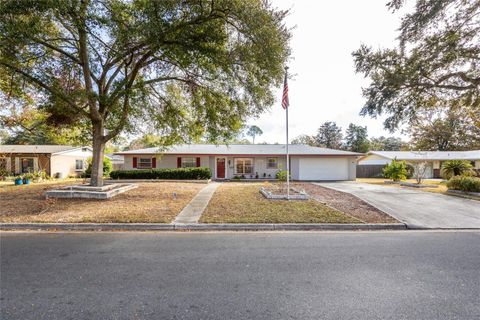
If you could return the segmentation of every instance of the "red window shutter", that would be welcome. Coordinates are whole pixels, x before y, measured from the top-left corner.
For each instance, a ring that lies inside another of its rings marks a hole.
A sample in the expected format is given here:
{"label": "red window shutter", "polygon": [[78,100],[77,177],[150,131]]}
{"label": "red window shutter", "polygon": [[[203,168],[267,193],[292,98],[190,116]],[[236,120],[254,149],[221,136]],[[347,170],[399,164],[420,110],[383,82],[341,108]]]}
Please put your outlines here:
{"label": "red window shutter", "polygon": [[182,162],[181,157],[178,157],[177,160],[177,168],[181,168],[182,164]]}
{"label": "red window shutter", "polygon": [[133,157],[133,168],[137,168],[137,157]]}
{"label": "red window shutter", "polygon": [[156,157],[153,157],[152,160],[152,168],[156,168]]}
{"label": "red window shutter", "polygon": [[200,167],[201,165],[200,157],[197,157],[196,160],[196,167]]}

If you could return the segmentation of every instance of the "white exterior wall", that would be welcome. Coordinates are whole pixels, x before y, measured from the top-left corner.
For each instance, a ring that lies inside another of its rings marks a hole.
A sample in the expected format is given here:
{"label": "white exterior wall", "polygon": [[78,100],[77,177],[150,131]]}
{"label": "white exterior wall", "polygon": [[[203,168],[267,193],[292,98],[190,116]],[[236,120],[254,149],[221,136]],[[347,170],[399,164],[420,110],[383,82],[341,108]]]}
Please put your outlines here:
{"label": "white exterior wall", "polygon": [[[356,177],[356,157],[312,157],[290,156],[291,174],[292,180],[354,180]],[[266,179],[275,179],[277,171],[286,170],[286,158],[282,156],[272,157],[277,159],[277,169],[267,169],[267,158],[273,158],[269,156],[254,157],[244,156],[224,156],[220,155],[210,156],[200,156],[192,155],[192,157],[200,157],[200,163],[202,167],[209,167],[212,172],[212,178],[216,180],[216,158],[225,158],[225,179],[232,179],[235,175],[235,158],[253,158],[254,165],[252,179],[258,173],[259,178],[264,178],[264,174]],[[163,156],[157,156],[157,168],[176,168],[178,155],[165,155]],[[133,158],[152,157],[152,155],[125,155],[124,166],[126,170],[133,170]],[[337,173],[332,175],[332,170]],[[250,174],[245,176],[250,179]]]}
{"label": "white exterior wall", "polygon": [[[177,168],[177,158],[183,156],[173,155],[124,155],[124,170],[133,170],[133,158],[136,157],[137,159],[144,158],[156,158],[156,168],[162,169],[173,168]],[[190,156],[184,156],[187,157],[193,157],[195,158],[200,157],[200,167],[210,167],[211,170],[209,156],[200,156],[194,155]]]}
{"label": "white exterior wall", "polygon": [[355,180],[356,176],[356,157],[301,157],[299,160],[299,165],[298,180]]}
{"label": "white exterior wall", "polygon": [[[63,178],[67,178],[69,176],[76,176],[83,172],[87,168],[86,162],[88,158],[92,156],[92,152],[87,149],[85,150],[79,149],[74,151],[57,154],[52,154],[50,162],[51,174],[54,177],[59,176]],[[77,171],[76,168],[76,160],[84,160],[84,169]]]}
{"label": "white exterior wall", "polygon": [[475,163],[475,169],[480,170],[480,160],[476,160]]}
{"label": "white exterior wall", "polygon": [[[434,177],[433,171],[434,167],[434,162],[432,161],[428,161],[427,164],[427,168],[423,176],[424,179],[430,179]],[[417,162],[413,161],[406,161],[406,163],[411,165],[415,168],[416,167],[414,167]],[[414,178],[414,177],[415,176],[411,177]]]}
{"label": "white exterior wall", "polygon": [[[253,158],[253,178],[258,172],[259,178],[264,178],[263,176],[265,173],[267,179],[275,179],[276,175],[278,171],[286,169],[286,161],[284,157],[262,157],[240,156],[223,156],[220,155],[216,156],[210,156],[210,169],[212,170],[212,174],[213,178],[216,178],[216,158],[226,158],[225,175],[226,179],[232,179],[235,175],[235,158]],[[276,169],[268,169],[266,166],[267,158],[277,158],[277,164],[278,164]]]}
{"label": "white exterior wall", "polygon": [[362,158],[358,161],[358,165],[386,165],[390,163],[391,161],[391,159],[385,158],[381,156],[373,154],[372,155],[368,155]]}

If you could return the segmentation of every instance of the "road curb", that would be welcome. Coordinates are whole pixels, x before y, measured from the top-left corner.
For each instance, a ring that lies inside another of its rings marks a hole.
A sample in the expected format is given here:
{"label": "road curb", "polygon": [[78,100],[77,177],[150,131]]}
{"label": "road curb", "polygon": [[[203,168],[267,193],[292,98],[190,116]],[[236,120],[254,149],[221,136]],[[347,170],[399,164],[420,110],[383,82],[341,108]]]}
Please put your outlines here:
{"label": "road curb", "polygon": [[395,224],[155,224],[133,223],[129,224],[123,223],[47,223],[0,223],[0,231],[16,230],[63,231],[285,231],[289,230],[304,231],[311,231],[315,230],[322,231],[334,231],[369,230],[406,230],[407,226],[401,223]]}

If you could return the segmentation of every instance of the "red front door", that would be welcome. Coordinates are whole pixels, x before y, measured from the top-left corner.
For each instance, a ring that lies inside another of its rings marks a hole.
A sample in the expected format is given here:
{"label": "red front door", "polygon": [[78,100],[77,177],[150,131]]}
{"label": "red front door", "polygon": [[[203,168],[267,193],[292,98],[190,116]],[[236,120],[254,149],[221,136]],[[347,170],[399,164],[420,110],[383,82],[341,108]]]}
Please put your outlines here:
{"label": "red front door", "polygon": [[224,179],[225,177],[225,158],[217,158],[216,163],[216,177],[220,179]]}

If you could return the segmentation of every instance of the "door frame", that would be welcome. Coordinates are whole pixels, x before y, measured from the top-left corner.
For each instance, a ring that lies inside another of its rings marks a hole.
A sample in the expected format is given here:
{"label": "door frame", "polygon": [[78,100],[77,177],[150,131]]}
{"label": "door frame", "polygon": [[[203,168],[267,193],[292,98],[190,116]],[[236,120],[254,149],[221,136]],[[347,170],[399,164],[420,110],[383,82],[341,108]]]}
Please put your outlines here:
{"label": "door frame", "polygon": [[[218,156],[220,157],[215,157],[215,179],[223,179],[221,180],[227,179],[227,157],[226,157]],[[225,160],[224,171],[224,178],[218,178],[217,171],[217,159],[223,159]]]}

